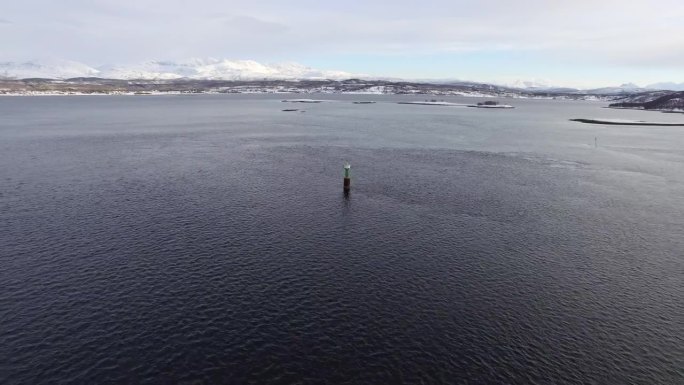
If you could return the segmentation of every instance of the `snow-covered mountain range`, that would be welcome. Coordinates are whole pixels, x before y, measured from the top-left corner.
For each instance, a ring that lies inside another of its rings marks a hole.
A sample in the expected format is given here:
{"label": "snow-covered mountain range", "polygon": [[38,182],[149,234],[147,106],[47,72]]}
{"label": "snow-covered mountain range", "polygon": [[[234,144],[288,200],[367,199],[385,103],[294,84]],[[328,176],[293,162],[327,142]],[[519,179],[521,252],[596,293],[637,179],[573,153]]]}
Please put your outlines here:
{"label": "snow-covered mountain range", "polygon": [[96,69],[81,63],[71,61],[59,60],[48,60],[44,61],[12,62],[0,62],[0,78],[14,78],[18,79],[33,78],[64,79],[78,77],[94,77],[99,76],[100,71]]}
{"label": "snow-covered mountain range", "polygon": [[271,79],[285,80],[306,79],[316,80],[323,79],[346,79],[360,76],[349,72],[321,70],[310,68],[297,63],[263,64],[250,60],[211,59],[193,59],[185,61],[149,61],[134,65],[126,65],[104,66],[96,68],[77,62],[61,60],[18,62],[0,62],[0,77],[17,79],[32,78],[65,79],[81,77],[94,77],[110,79],[137,80],[167,80],[184,78],[202,80],[248,80]]}
{"label": "snow-covered mountain range", "polygon": [[[33,78],[56,79],[87,78],[95,77],[105,79],[134,80],[176,80],[174,79],[243,81],[256,80],[341,80],[355,78],[369,79],[371,76],[346,72],[315,69],[296,63],[263,64],[252,60],[234,60],[209,58],[178,61],[149,61],[132,65],[110,65],[94,67],[78,62],[54,59],[22,62],[0,62],[0,79],[22,79]],[[657,83],[642,87],[629,83],[618,86],[584,90],[556,87],[544,80],[534,79],[532,80],[517,80],[495,83],[501,86],[527,91],[572,93],[577,92],[601,95],[617,95],[659,90],[684,91],[684,83]],[[473,82],[451,81],[442,81],[438,82],[425,80],[425,82],[445,84],[469,84]]]}
{"label": "snow-covered mountain range", "polygon": [[578,89],[562,87],[555,87],[548,83],[537,81],[529,81],[519,80],[514,82],[502,83],[501,85],[513,88],[531,91],[577,92],[581,92],[589,94],[604,95],[612,95],[631,94],[643,92],[649,92],[659,90],[680,91],[684,91],[684,83],[664,82],[651,84],[641,87],[633,83],[625,83],[618,86],[610,87],[605,87],[589,89]]}

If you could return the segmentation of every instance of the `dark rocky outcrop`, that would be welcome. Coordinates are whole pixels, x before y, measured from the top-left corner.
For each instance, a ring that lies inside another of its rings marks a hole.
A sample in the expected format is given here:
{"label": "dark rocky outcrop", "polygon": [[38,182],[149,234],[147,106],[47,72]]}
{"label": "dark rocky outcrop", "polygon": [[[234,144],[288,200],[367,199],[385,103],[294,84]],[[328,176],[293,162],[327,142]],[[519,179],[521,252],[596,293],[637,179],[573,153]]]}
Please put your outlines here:
{"label": "dark rocky outcrop", "polygon": [[655,99],[644,101],[628,100],[616,103],[610,104],[609,107],[618,108],[635,108],[649,110],[671,111],[674,110],[684,110],[684,91],[680,92],[675,92],[653,98]]}

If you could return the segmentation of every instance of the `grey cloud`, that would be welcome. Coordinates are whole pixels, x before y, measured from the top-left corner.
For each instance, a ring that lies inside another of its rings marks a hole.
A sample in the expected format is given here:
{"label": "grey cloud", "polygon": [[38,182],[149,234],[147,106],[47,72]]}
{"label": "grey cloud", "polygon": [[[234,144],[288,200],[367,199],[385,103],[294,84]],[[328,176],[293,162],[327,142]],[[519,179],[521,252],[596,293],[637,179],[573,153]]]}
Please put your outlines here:
{"label": "grey cloud", "polygon": [[235,15],[224,14],[220,15],[217,15],[210,18],[213,22],[217,22],[227,27],[234,29],[238,29],[246,32],[248,31],[254,33],[282,33],[287,31],[291,28],[286,25],[287,24],[262,19],[248,15]]}
{"label": "grey cloud", "polygon": [[[684,44],[684,2],[677,0],[663,0],[656,8],[647,2],[577,0],[570,2],[535,0],[518,1],[500,0],[477,1],[471,0],[433,1],[427,6],[417,5],[416,0],[326,2],[302,0],[296,3],[278,1],[160,0],[125,2],[110,0],[67,0],[60,2],[38,0],[27,4],[17,1],[7,8],[5,17],[21,21],[25,26],[14,31],[11,37],[0,35],[1,59],[15,59],[19,56],[38,56],[46,51],[61,57],[94,63],[113,60],[118,62],[198,56],[215,56],[267,60],[273,55],[294,57],[298,55],[423,53],[430,54],[460,51],[533,51],[553,57],[610,63],[620,59],[624,65],[663,66],[662,59],[678,58]],[[63,25],[56,24],[55,19],[63,21]]]}

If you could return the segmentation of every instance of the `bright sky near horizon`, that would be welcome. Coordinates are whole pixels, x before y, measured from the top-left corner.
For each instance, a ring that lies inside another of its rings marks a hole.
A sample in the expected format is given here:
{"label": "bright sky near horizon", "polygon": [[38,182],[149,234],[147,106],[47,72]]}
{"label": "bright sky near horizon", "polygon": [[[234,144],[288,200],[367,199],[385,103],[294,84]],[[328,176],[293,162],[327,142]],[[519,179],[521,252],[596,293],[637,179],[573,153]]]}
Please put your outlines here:
{"label": "bright sky near horizon", "polygon": [[318,1],[145,0],[34,0],[18,1],[4,0],[0,12],[0,61],[17,61],[53,58],[73,60],[96,66],[107,64],[130,64],[148,60],[180,60],[194,57],[207,58],[249,59],[265,62],[295,61],[311,67],[388,77],[419,79],[455,79],[491,82],[510,82],[518,79],[543,81],[555,85],[585,87],[605,86],[631,82],[641,85],[664,81],[684,82],[684,0],[647,1],[643,0],[519,0],[458,0],[418,2],[414,0]]}

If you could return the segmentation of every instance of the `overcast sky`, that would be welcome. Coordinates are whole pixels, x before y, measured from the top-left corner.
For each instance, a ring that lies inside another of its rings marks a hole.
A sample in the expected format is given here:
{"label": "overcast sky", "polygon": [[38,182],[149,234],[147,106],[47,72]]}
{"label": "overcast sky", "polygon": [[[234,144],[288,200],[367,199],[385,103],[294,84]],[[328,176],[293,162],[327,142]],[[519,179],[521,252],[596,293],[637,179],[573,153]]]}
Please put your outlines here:
{"label": "overcast sky", "polygon": [[684,0],[643,1],[639,0],[487,0],[411,1],[397,0],[335,1],[125,0],[0,0],[0,61],[19,61],[46,58],[58,58],[78,61],[94,66],[106,64],[130,64],[147,60],[177,60],[195,57],[206,58],[251,59],[267,63],[293,61],[317,68],[403,78],[446,78],[486,81],[505,81],[517,79],[541,79],[560,85],[593,86],[635,82],[642,85],[662,81],[684,82]]}

